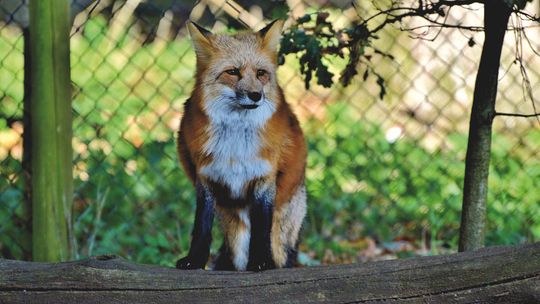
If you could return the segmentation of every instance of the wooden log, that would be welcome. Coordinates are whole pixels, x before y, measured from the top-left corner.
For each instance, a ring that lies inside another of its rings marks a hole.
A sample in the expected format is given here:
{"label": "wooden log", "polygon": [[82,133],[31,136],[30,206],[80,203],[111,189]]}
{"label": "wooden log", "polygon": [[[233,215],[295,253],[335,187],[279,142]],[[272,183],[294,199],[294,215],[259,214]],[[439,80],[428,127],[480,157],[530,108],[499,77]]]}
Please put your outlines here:
{"label": "wooden log", "polygon": [[165,267],[135,264],[113,256],[105,256],[78,261],[59,263],[42,263],[6,260],[0,260],[0,303],[228,303],[311,303],[316,302],[339,303],[372,303],[376,302],[433,303],[540,303],[540,243],[512,247],[492,247],[470,252],[442,256],[426,257],[359,264],[273,270],[256,273],[246,272],[183,271]]}

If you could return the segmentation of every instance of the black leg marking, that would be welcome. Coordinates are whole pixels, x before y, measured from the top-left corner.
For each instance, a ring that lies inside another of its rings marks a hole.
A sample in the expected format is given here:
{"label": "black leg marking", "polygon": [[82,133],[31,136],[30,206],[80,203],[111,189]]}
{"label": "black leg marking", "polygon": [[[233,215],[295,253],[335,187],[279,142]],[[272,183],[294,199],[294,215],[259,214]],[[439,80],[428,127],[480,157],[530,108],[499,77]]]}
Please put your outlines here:
{"label": "black leg marking", "polygon": [[297,248],[289,248],[287,251],[287,260],[284,267],[287,268],[292,268],[298,266],[298,262],[297,259],[298,255],[298,251]]}
{"label": "black leg marking", "polygon": [[219,251],[219,254],[215,261],[214,266],[214,270],[230,270],[232,271],[237,270],[236,269],[232,261],[232,256],[231,252],[229,248],[224,241]]}
{"label": "black leg marking", "polygon": [[[298,262],[298,249],[300,242],[301,241],[299,236],[293,248],[287,248],[287,259],[286,263],[284,267],[287,268],[292,268],[300,266]],[[301,235],[301,229],[299,233],[299,235]]]}
{"label": "black leg marking", "polygon": [[275,268],[275,265],[272,257],[271,248],[271,237],[272,217],[275,192],[270,190],[259,193],[255,192],[253,203],[250,210],[251,228],[251,236],[249,250],[249,259],[247,269],[253,271],[258,271]]}
{"label": "black leg marking", "polygon": [[187,256],[177,261],[176,268],[183,269],[197,269],[204,268],[208,260],[211,240],[212,236],[211,235],[214,213],[214,198],[207,187],[198,181],[196,185],[197,197],[196,215],[195,216],[194,227],[192,233],[192,238],[189,252]]}

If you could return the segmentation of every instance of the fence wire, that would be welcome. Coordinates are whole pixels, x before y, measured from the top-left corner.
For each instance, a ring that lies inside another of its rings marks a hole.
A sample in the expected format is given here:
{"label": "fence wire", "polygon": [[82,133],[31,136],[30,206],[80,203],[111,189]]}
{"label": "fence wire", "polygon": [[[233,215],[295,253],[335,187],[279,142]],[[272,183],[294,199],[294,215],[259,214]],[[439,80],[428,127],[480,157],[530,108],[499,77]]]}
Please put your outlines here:
{"label": "fence wire", "polygon": [[[301,120],[309,146],[308,175],[309,210],[303,233],[301,261],[305,263],[334,263],[420,254],[436,254],[456,249],[469,115],[483,34],[449,29],[442,31],[434,41],[413,38],[396,28],[388,28],[379,38],[377,46],[395,57],[379,59],[377,70],[385,80],[386,95],[381,101],[378,83],[358,77],[347,88],[337,85],[328,89],[313,85],[306,91],[295,55],[289,55],[279,70],[278,77],[288,100]],[[358,19],[358,10],[368,11],[374,7],[367,1],[357,1],[356,7],[341,1],[294,0],[286,1],[201,1],[194,7],[190,1],[78,0],[72,2],[73,26],[71,36],[71,74],[73,90],[74,205],[77,257],[109,253],[115,253],[137,261],[170,265],[187,251],[194,210],[194,192],[178,163],[175,141],[183,106],[194,84],[195,57],[184,24],[190,18],[216,32],[247,27],[258,30],[269,20],[278,17],[299,17],[307,13],[326,10],[335,24],[345,26]],[[0,258],[24,258],[30,249],[24,237],[26,188],[23,166],[24,37],[28,21],[27,0],[5,0],[0,5],[0,230]],[[538,120],[515,117],[496,117],[489,194],[487,245],[540,241],[540,132]],[[522,77],[517,65],[514,38],[509,35],[505,43],[497,106],[499,112],[534,113],[534,103],[524,99]],[[528,70],[534,96],[540,96],[540,56],[526,50],[523,57]],[[482,9],[469,9],[452,13],[451,18],[460,18],[465,22],[482,25]],[[331,69],[338,70],[346,63],[338,58],[330,62]],[[532,50],[540,50],[540,41],[532,41]]]}

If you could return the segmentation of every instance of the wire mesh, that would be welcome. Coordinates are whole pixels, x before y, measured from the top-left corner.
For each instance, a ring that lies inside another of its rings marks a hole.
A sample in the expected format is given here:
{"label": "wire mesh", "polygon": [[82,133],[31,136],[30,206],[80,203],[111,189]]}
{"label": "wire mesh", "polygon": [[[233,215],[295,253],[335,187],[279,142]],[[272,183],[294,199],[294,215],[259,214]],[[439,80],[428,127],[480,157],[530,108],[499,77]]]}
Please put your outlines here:
{"label": "wire mesh", "polygon": [[[301,248],[304,263],[334,263],[420,254],[436,254],[456,249],[469,113],[482,42],[482,33],[442,30],[435,40],[414,39],[397,28],[389,28],[380,35],[377,46],[395,57],[380,59],[376,67],[386,82],[386,96],[380,100],[378,84],[358,77],[346,88],[336,85],[329,89],[314,85],[306,91],[294,55],[289,55],[279,70],[279,78],[288,100],[301,120],[310,150],[307,170],[309,207]],[[189,1],[79,0],[72,3],[73,25],[71,36],[71,76],[73,85],[74,210],[77,257],[113,253],[138,261],[170,265],[188,249],[194,206],[194,191],[178,164],[175,141],[183,106],[194,84],[195,58],[184,24],[189,17],[216,32],[245,27],[261,28],[267,20],[277,17],[300,17],[306,13],[327,10],[335,24],[345,26],[356,20],[359,10],[370,11],[370,2],[357,1],[356,7],[341,1],[292,0],[284,2],[202,0],[194,7]],[[22,259],[30,248],[21,239],[24,220],[25,183],[23,169],[24,30],[28,17],[26,1],[7,0],[0,4],[0,58],[0,257]],[[514,117],[496,117],[489,194],[487,245],[531,242],[540,240],[540,177],[540,133],[537,120]],[[515,62],[515,39],[509,35],[505,44],[497,107],[500,112],[532,113],[534,104],[523,98],[521,73]],[[540,92],[539,58],[533,51],[523,54],[535,97]],[[481,24],[481,9],[466,9],[450,16],[474,24]],[[328,63],[334,71],[345,65],[343,59],[335,58]],[[533,41],[532,49],[540,50],[540,42]]]}

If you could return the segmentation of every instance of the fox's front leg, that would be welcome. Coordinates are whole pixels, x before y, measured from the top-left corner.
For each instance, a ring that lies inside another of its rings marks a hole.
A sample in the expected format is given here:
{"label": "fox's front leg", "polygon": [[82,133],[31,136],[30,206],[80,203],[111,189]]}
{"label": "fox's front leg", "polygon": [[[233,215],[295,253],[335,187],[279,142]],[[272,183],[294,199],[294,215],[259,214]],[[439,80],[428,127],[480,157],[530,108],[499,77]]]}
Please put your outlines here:
{"label": "fox's front leg", "polygon": [[215,199],[209,188],[200,181],[197,181],[196,185],[197,199],[196,212],[193,231],[192,232],[192,238],[189,252],[187,256],[177,261],[176,268],[181,269],[197,269],[204,268],[208,260],[211,241],[211,233],[214,214],[214,205]]}
{"label": "fox's front leg", "polygon": [[274,262],[272,257],[271,242],[272,215],[273,211],[276,191],[275,189],[275,185],[265,184],[254,190],[254,199],[250,208],[251,230],[251,237],[249,249],[249,260],[247,270],[258,271],[275,268]]}

